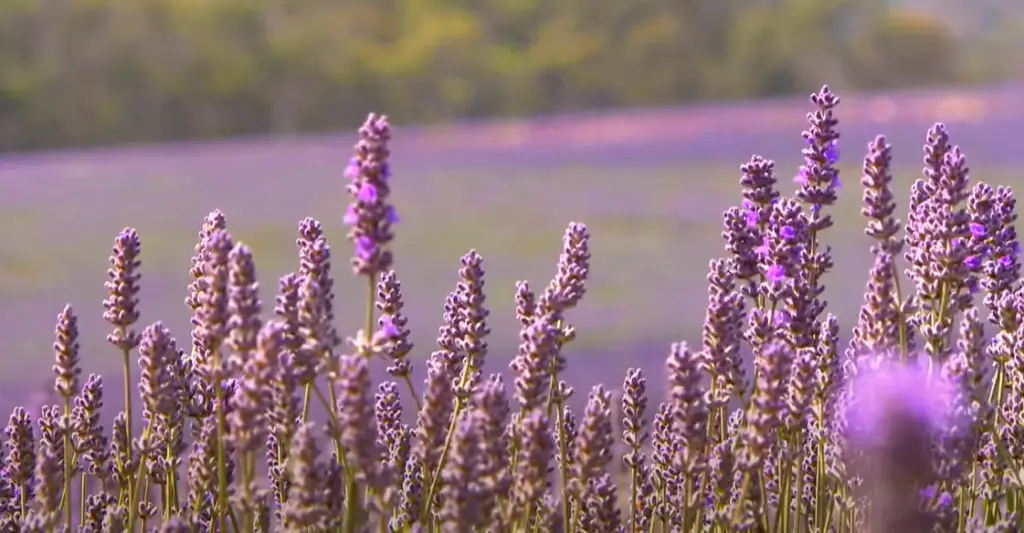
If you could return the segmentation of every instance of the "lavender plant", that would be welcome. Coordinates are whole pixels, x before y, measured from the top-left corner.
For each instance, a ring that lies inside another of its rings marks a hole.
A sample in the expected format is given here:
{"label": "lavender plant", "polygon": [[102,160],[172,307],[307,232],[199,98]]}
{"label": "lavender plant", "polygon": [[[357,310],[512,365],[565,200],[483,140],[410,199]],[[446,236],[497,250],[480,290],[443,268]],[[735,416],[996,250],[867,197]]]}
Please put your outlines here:
{"label": "lavender plant", "polygon": [[[352,273],[368,280],[364,328],[347,339],[335,330],[331,248],[318,220],[299,223],[296,270],[279,281],[271,317],[264,316],[253,252],[232,237],[224,215],[216,210],[205,219],[195,248],[186,302],[192,313],[191,350],[181,349],[172,332],[159,321],[139,329],[140,238],[130,227],[115,238],[103,316],[114,328],[108,339],[124,360],[125,399],[108,433],[102,428],[103,378],[92,374],[82,383],[76,314],[69,305],[57,316],[53,386],[61,403],[34,413],[17,406],[4,430],[0,485],[0,532],[437,532],[469,533],[912,532],[1016,531],[1024,520],[1024,377],[1024,303],[1013,191],[971,182],[965,157],[941,124],[926,134],[923,177],[913,185],[906,225],[897,219],[890,164],[892,147],[880,136],[868,145],[863,168],[863,210],[874,259],[852,337],[841,347],[838,322],[823,298],[832,261],[827,232],[841,183],[838,168],[838,97],[826,87],[813,96],[794,194],[781,192],[774,163],[756,155],[741,167],[742,203],[724,212],[724,256],[709,261],[707,311],[699,344],[673,343],[666,361],[668,396],[655,405],[648,396],[648,377],[638,368],[627,370],[617,403],[610,388],[594,385],[582,414],[568,406],[567,347],[576,337],[570,314],[584,300],[590,271],[589,230],[581,223],[568,224],[553,279],[539,294],[524,280],[514,286],[520,344],[507,377],[483,374],[490,332],[483,257],[472,249],[460,261],[457,284],[447,298],[435,350],[426,356],[419,391],[413,369],[414,352],[391,244],[399,220],[390,201],[389,124],[384,116],[369,115],[345,174],[352,200],[343,218],[353,250]],[[383,365],[394,381],[371,384],[371,366]],[[752,352],[754,374],[748,377],[741,355]],[[901,257],[912,287],[900,286]],[[327,415],[319,420],[310,407],[315,400]],[[130,393],[137,363],[138,398]]]}

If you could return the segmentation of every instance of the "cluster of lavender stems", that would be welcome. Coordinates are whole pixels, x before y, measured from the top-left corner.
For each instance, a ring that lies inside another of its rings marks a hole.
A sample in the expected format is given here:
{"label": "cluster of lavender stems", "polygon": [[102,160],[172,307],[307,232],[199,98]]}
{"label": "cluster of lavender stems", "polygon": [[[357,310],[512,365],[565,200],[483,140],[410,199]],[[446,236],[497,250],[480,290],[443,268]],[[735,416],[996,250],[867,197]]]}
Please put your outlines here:
{"label": "cluster of lavender stems", "polygon": [[[462,258],[432,353],[414,353],[391,243],[399,219],[390,201],[390,126],[384,116],[369,115],[344,175],[351,201],[343,217],[352,251],[352,273],[368,279],[365,328],[349,338],[335,330],[331,250],[320,222],[306,218],[298,226],[296,271],[280,279],[272,310],[263,306],[252,250],[232,238],[224,214],[214,210],[203,223],[193,255],[186,304],[192,312],[191,350],[160,322],[139,325],[140,237],[129,227],[114,240],[103,315],[112,328],[107,338],[124,360],[125,403],[106,431],[102,425],[103,379],[95,374],[82,378],[76,312],[68,305],[58,315],[54,341],[56,405],[14,409],[4,432],[0,472],[0,532],[444,532],[448,533],[1011,532],[1024,522],[1024,301],[1013,191],[970,181],[966,159],[941,123],[927,132],[923,176],[913,185],[906,224],[895,218],[890,146],[882,136],[869,143],[861,177],[864,216],[874,261],[852,335],[845,343],[823,296],[833,257],[826,241],[840,187],[838,97],[826,87],[812,96],[796,190],[784,195],[772,161],[756,155],[741,167],[742,200],[723,214],[724,256],[709,261],[707,311],[699,344],[673,343],[666,361],[668,395],[652,406],[643,369],[629,368],[621,387],[594,386],[581,413],[570,408],[567,347],[577,336],[570,315],[585,297],[590,271],[589,230],[578,222],[567,226],[554,276],[541,292],[523,280],[514,286],[520,345],[505,375],[483,373],[490,332],[483,257],[472,249]],[[382,365],[393,379],[373,387],[371,366]],[[327,416],[314,418],[311,403],[318,402]],[[901,273],[912,282],[912,294],[900,286]],[[417,390],[413,358],[423,365]],[[745,354],[752,353],[753,375],[746,371]]]}

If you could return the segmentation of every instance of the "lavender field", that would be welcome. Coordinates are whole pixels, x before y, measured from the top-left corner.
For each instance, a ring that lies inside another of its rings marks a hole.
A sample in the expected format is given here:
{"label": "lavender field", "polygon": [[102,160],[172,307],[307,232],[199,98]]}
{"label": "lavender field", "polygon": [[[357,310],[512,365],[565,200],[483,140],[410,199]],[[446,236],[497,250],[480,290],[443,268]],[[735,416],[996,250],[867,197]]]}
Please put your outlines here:
{"label": "lavender field", "polygon": [[[460,255],[474,247],[485,257],[493,329],[491,365],[504,365],[518,346],[513,308],[514,282],[523,278],[540,287],[553,275],[562,233],[570,221],[586,222],[592,234],[593,271],[588,297],[572,317],[581,335],[569,351],[571,380],[581,386],[601,381],[617,384],[628,366],[658,369],[672,340],[699,341],[708,260],[721,254],[721,210],[739,202],[738,167],[755,153],[777,160],[780,179],[786,184],[797,169],[806,102],[804,98],[768,102],[425,129],[398,129],[394,140],[394,199],[402,217],[394,247],[419,355],[431,352],[445,294],[453,288]],[[362,282],[346,275],[349,250],[341,220],[347,200],[341,175],[355,137],[340,135],[281,140],[246,140],[31,155],[7,155],[0,159],[0,220],[6,232],[0,242],[0,318],[7,347],[0,373],[0,410],[51,387],[53,322],[64,303],[71,303],[80,315],[85,371],[116,374],[120,361],[104,339],[110,327],[101,319],[107,263],[113,238],[125,225],[138,228],[143,243],[142,323],[163,320],[180,340],[187,340],[189,311],[183,303],[191,252],[202,218],[214,208],[225,212],[232,235],[254,248],[266,302],[273,298],[274,280],[298,266],[295,239],[298,222],[307,215],[323,222],[333,243],[341,330],[356,330],[365,289]],[[886,134],[894,146],[900,204],[916,177],[926,128],[943,119],[972,162],[973,176],[993,184],[1024,185],[1018,169],[1024,155],[1015,127],[1024,113],[1024,88],[1002,87],[967,93],[938,92],[850,97],[839,108],[844,185],[829,236],[837,266],[826,281],[830,306],[847,328],[858,307],[871,258],[868,239],[861,234],[859,168],[866,144],[877,132]]]}

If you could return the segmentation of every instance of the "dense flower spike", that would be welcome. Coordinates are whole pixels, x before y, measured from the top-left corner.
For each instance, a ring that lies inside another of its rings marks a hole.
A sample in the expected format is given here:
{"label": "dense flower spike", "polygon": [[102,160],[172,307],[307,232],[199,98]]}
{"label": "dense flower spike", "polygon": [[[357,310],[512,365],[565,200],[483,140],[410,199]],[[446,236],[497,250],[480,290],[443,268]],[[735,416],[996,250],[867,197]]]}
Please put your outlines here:
{"label": "dense flower spike", "polygon": [[[831,251],[822,239],[839,189],[837,98],[827,87],[813,95],[796,194],[779,192],[774,162],[755,155],[741,167],[742,204],[723,213],[724,256],[707,262],[707,303],[698,344],[675,343],[657,381],[638,367],[627,370],[620,390],[593,386],[582,412],[573,402],[569,370],[576,331],[568,315],[584,303],[591,279],[590,229],[577,221],[566,227],[555,275],[541,292],[525,281],[515,283],[513,323],[521,334],[509,377],[486,373],[495,322],[486,304],[483,257],[474,250],[461,257],[456,288],[446,297],[436,348],[416,376],[407,297],[392,265],[389,127],[384,117],[369,116],[347,173],[352,202],[344,219],[356,251],[353,270],[369,284],[367,319],[353,338],[354,354],[343,355],[335,318],[335,285],[324,226],[310,217],[299,222],[297,270],[280,278],[271,319],[264,316],[253,253],[232,238],[220,210],[206,216],[192,258],[187,304],[192,315],[191,353],[180,349],[165,324],[156,320],[138,334],[140,244],[136,231],[126,228],[115,240],[102,316],[114,329],[108,337],[125,363],[125,403],[104,430],[104,383],[97,374],[81,380],[78,318],[69,305],[58,314],[54,344],[54,392],[13,410],[5,429],[0,464],[0,532],[179,532],[362,531],[493,533],[805,532],[1018,531],[1024,483],[1020,478],[1024,445],[1024,297],[1013,190],[970,181],[966,158],[940,123],[927,132],[923,176],[913,186],[904,228],[893,195],[892,148],[881,135],[868,144],[863,163],[861,209],[873,262],[849,344],[841,347],[840,320],[827,309],[822,278],[832,267]],[[375,386],[373,376],[390,374],[394,380]],[[902,286],[904,267],[912,285]]]}
{"label": "dense flower spike", "polygon": [[394,206],[389,203],[391,169],[389,160],[390,154],[388,146],[391,139],[391,130],[387,117],[370,114],[359,132],[360,139],[355,148],[355,154],[349,162],[344,175],[351,180],[346,188],[353,199],[342,221],[350,227],[348,237],[355,249],[352,261],[353,270],[356,274],[369,276],[375,279],[376,275],[391,268],[393,260],[389,246],[393,237],[391,226],[399,221]]}
{"label": "dense flower spike", "polygon": [[71,306],[67,305],[58,317],[56,328],[56,340],[53,346],[56,353],[56,362],[52,369],[56,375],[55,387],[56,391],[61,397],[68,399],[78,394],[80,384],[79,351],[77,318]]}

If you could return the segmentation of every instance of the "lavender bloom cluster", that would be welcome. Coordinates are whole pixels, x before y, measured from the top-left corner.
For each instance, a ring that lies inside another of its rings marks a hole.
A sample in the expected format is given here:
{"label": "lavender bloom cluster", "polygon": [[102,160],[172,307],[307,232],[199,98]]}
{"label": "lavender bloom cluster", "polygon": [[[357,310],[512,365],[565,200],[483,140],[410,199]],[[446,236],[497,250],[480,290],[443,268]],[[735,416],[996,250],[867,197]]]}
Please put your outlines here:
{"label": "lavender bloom cluster", "polygon": [[[724,256],[709,261],[707,311],[699,344],[673,343],[666,358],[667,398],[655,404],[642,369],[629,369],[620,388],[591,387],[582,413],[570,408],[566,350],[577,335],[570,316],[586,295],[590,268],[589,231],[583,223],[569,223],[552,281],[540,292],[523,280],[514,286],[520,343],[507,375],[483,373],[490,332],[483,257],[474,250],[462,257],[436,342],[416,376],[409,326],[391,244],[398,217],[390,201],[389,126],[386,117],[370,115],[345,175],[352,200],[343,218],[353,250],[352,273],[370,280],[365,330],[348,341],[335,330],[331,249],[318,220],[299,223],[296,271],[280,279],[272,306],[264,306],[252,251],[231,236],[225,216],[216,210],[203,223],[195,247],[186,302],[192,313],[191,343],[181,343],[163,323],[139,324],[140,238],[130,227],[115,238],[104,306],[110,342],[123,358],[126,396],[109,429],[102,426],[104,380],[96,374],[82,378],[76,312],[68,305],[56,318],[54,405],[14,409],[4,430],[0,472],[0,533],[15,532],[448,532],[452,533],[1011,532],[1024,522],[1024,308],[1014,195],[1009,188],[970,183],[966,160],[941,124],[927,132],[923,177],[913,185],[906,224],[895,218],[890,146],[882,136],[870,143],[862,165],[863,213],[874,259],[852,337],[841,342],[838,322],[823,297],[833,258],[826,239],[839,189],[837,96],[826,87],[812,96],[797,191],[781,192],[774,163],[756,155],[741,167],[742,200],[724,213]],[[382,365],[393,379],[375,386],[369,377],[372,365]],[[741,358],[753,353],[752,375]],[[901,282],[901,260],[911,286]]]}

